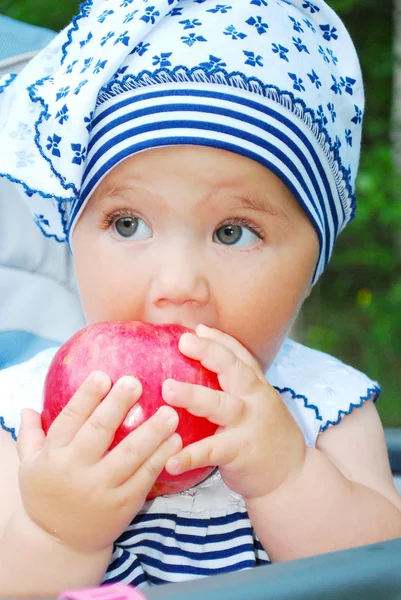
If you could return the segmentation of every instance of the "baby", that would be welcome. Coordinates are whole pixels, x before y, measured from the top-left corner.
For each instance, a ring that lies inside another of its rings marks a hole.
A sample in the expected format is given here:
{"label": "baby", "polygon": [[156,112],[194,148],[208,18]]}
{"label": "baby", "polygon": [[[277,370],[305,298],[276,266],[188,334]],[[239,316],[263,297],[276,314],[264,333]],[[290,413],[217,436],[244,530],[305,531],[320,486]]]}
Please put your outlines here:
{"label": "baby", "polygon": [[[28,362],[0,372],[0,450],[3,482],[0,517],[0,596],[55,596],[62,590],[120,581],[140,587],[243,569],[371,543],[401,536],[401,500],[393,485],[382,427],[374,405],[379,385],[339,361],[286,338],[304,300],[328,263],[337,235],[355,214],[354,186],[359,156],[363,99],[361,74],[353,45],[342,23],[322,0],[233,0],[224,5],[212,0],[90,0],[81,6],[80,15],[16,78],[8,77],[0,84],[0,173],[20,188],[42,232],[71,246],[82,303],[88,323],[106,320],[137,320],[155,323],[180,323],[196,331],[180,337],[179,350],[218,374],[222,392],[168,379],[162,387],[166,406],[108,453],[115,430],[142,393],[139,381],[124,376],[113,387],[107,373],[95,372],[87,379],[44,437],[40,419],[42,383],[55,349],[45,351]],[[206,466],[216,467],[207,479],[188,491],[146,501],[147,494],[164,466],[171,475]],[[174,407],[182,407],[219,425],[215,435],[185,448],[176,432],[178,418]]]}

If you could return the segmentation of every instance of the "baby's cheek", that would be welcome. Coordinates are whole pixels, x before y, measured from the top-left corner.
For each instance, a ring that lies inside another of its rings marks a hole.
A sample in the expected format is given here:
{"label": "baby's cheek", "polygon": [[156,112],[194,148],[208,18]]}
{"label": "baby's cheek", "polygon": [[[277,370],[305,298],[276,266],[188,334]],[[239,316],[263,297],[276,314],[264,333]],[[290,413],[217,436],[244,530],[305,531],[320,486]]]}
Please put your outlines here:
{"label": "baby's cheek", "polygon": [[253,315],[244,326],[244,340],[243,345],[256,357],[264,373],[274,360],[283,342],[287,336],[291,328],[302,303],[299,298],[282,297],[280,296],[277,300],[258,304],[254,308]]}

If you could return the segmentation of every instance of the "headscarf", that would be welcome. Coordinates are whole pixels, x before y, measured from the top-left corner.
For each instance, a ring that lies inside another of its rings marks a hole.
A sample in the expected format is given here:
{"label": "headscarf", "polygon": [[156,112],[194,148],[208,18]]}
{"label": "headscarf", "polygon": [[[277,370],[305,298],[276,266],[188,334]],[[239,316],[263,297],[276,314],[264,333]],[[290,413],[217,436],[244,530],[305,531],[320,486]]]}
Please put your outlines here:
{"label": "headscarf", "polygon": [[351,38],[337,15],[321,0],[230,0],[226,3],[207,0],[89,0],[81,5],[79,15],[16,77],[0,78],[0,174],[19,185],[35,220],[45,235],[70,242],[74,226],[89,198],[104,176],[123,159],[147,149],[175,145],[202,145],[231,151],[252,159],[267,167],[285,183],[314,225],[321,249],[314,276],[315,282],[328,264],[337,236],[355,213],[354,185],[359,161],[364,95],[360,66]]}

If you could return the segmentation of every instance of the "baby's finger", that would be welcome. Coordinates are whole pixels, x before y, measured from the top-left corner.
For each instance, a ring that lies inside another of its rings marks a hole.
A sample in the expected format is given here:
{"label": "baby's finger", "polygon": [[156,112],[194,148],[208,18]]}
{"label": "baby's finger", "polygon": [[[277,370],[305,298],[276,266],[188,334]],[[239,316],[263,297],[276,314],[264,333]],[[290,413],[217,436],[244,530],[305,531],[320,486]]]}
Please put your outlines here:
{"label": "baby's finger", "polygon": [[255,357],[236,339],[228,334],[217,329],[209,327],[203,324],[199,324],[195,330],[198,336],[210,339],[221,343],[234,353],[237,357],[250,367],[260,376],[264,379],[264,376],[261,368]]}
{"label": "baby's finger", "polygon": [[178,425],[178,416],[176,411],[170,407],[163,406],[151,417],[144,423],[125,438],[109,453],[105,456],[101,462],[101,467],[107,475],[107,480],[110,487],[116,487],[121,485],[135,474],[142,465],[154,454],[161,444],[173,434]]}
{"label": "baby's finger", "polygon": [[109,377],[106,373],[99,371],[93,371],[87,378],[72,397],[68,403],[56,418],[48,430],[46,444],[55,447],[62,447],[68,445],[82,426],[111,389],[111,381]]}
{"label": "baby's finger", "polygon": [[158,447],[156,451],[150,456],[148,460],[144,462],[131,478],[126,481],[120,488],[125,496],[137,498],[141,494],[144,500],[151,490],[157,478],[163,470],[168,459],[176,454],[182,447],[182,442],[181,438],[178,434],[174,433]]}
{"label": "baby's finger", "polygon": [[177,475],[189,470],[211,466],[211,467],[222,466],[234,460],[238,452],[238,443],[235,443],[232,436],[228,436],[223,433],[215,435],[204,439],[185,447],[176,455],[168,460],[165,467],[168,472],[173,475]]}
{"label": "baby's finger", "polygon": [[162,389],[163,400],[172,406],[184,408],[193,415],[207,418],[211,422],[223,427],[233,425],[240,420],[246,410],[246,405],[244,401],[236,396],[218,390],[214,390],[203,386],[176,381],[168,378],[163,384]]}
{"label": "baby's finger", "polygon": [[18,435],[17,444],[17,449],[20,460],[27,458],[35,454],[41,450],[45,441],[45,434],[42,427],[40,414],[31,409],[24,409],[21,413],[21,423]]}
{"label": "baby's finger", "polygon": [[200,361],[202,365],[218,375],[220,385],[225,392],[244,398],[251,396],[258,392],[262,383],[260,379],[252,368],[241,360],[229,349],[218,342],[189,333],[184,333],[179,340],[179,349],[185,355],[196,360]]}
{"label": "baby's finger", "polygon": [[95,409],[77,433],[72,443],[75,451],[89,464],[96,462],[103,457],[112,442],[116,431],[124,420],[130,410],[140,397],[142,392],[142,386],[139,380],[129,376],[126,376],[119,379],[105,398]]}

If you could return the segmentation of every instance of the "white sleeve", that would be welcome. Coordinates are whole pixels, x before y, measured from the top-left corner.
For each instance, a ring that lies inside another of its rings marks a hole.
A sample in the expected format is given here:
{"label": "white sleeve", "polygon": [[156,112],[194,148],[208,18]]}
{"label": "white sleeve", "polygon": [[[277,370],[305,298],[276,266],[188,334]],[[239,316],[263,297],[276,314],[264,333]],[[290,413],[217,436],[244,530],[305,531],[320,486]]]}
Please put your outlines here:
{"label": "white sleeve", "polygon": [[0,426],[11,434],[15,440],[18,434],[20,423],[20,413],[23,408],[32,408],[39,412],[42,412],[42,395],[45,378],[51,361],[58,348],[54,347],[46,350],[38,354],[28,361],[0,371]]}
{"label": "white sleeve", "polygon": [[272,366],[266,374],[266,378],[280,393],[287,406],[302,429],[307,444],[312,446],[316,444],[317,436],[329,427],[339,424],[344,417],[370,400],[376,401],[381,391],[378,383],[359,371],[343,363],[339,360],[327,354],[311,349],[291,340],[286,340],[280,352]]}

